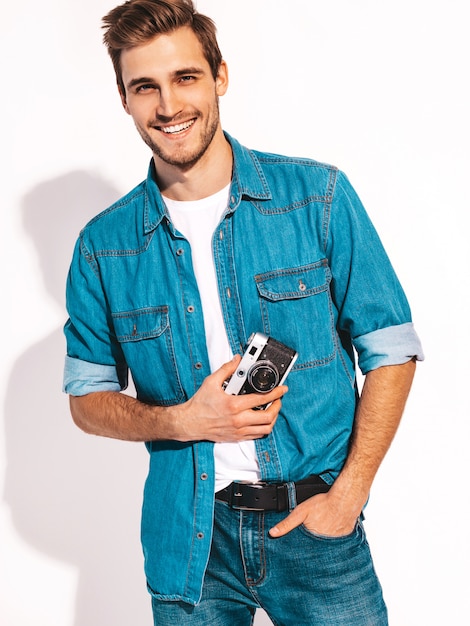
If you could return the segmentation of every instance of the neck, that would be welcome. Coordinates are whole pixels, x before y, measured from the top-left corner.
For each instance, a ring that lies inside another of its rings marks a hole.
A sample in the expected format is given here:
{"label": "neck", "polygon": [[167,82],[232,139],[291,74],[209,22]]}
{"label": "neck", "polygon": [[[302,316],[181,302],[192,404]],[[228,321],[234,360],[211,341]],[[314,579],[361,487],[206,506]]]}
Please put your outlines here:
{"label": "neck", "polygon": [[171,199],[183,201],[198,200],[212,195],[227,186],[230,182],[232,177],[233,157],[231,148],[220,128],[210,145],[202,157],[192,165],[186,167],[171,165],[163,161],[155,155],[153,156],[157,175],[157,180],[161,193]]}

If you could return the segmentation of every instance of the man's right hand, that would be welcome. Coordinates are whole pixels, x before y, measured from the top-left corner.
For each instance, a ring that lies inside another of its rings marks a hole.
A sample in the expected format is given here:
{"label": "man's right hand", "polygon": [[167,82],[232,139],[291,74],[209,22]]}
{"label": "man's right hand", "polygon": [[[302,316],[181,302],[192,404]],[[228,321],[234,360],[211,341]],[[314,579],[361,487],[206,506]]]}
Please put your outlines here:
{"label": "man's right hand", "polygon": [[[206,378],[200,388],[190,400],[176,407],[175,431],[172,439],[183,441],[206,440],[216,442],[235,442],[260,438],[267,435],[272,431],[281,407],[281,398],[287,391],[287,387],[283,385],[277,387],[267,394],[228,395],[223,389],[223,384],[236,370],[241,358],[238,354],[230,362],[226,363],[218,370]],[[254,410],[258,405],[272,403],[268,408],[261,410]]]}

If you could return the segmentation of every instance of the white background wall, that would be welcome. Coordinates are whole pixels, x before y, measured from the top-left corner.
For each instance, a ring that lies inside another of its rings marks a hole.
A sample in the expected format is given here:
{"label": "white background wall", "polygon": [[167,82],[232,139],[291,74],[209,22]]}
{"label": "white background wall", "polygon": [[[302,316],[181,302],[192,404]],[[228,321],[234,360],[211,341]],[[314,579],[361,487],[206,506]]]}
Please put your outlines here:
{"label": "white background wall", "polygon": [[[199,0],[199,9],[214,17],[219,27],[220,44],[231,71],[231,89],[222,102],[224,127],[248,146],[332,162],[348,173],[376,224],[408,294],[428,360],[420,365],[401,429],[374,485],[366,525],[389,606],[391,626],[465,625],[469,614],[468,574],[469,340],[469,248],[466,215],[469,209],[469,125],[468,66],[470,55],[465,0],[397,0],[388,3],[369,0]],[[82,434],[70,422],[66,399],[60,391],[64,345],[61,328],[65,319],[63,289],[72,246],[80,227],[93,215],[145,177],[149,155],[117,99],[111,65],[101,44],[100,17],[116,4],[110,0],[26,0],[1,7],[1,228],[2,426],[0,430],[0,626],[138,626],[152,623],[142,570],[139,531],[141,489],[147,467],[144,446],[97,439]],[[255,622],[261,626],[269,622],[262,613]]]}

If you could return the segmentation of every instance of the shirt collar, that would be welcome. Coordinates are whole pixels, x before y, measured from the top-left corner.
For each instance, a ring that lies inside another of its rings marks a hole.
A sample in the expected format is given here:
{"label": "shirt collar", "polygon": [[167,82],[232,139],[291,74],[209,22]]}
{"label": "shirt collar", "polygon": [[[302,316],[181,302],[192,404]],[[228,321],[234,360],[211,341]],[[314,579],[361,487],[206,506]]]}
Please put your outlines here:
{"label": "shirt collar", "polygon": [[[230,144],[232,149],[234,162],[232,180],[229,198],[229,207],[231,211],[235,210],[243,197],[260,200],[267,200],[271,199],[271,193],[256,153],[246,148],[228,134],[224,133],[227,140]],[[153,158],[150,163],[146,183],[146,191],[144,199],[144,224],[145,232],[149,233],[159,225],[163,218],[168,217],[167,210],[156,181],[156,173]]]}

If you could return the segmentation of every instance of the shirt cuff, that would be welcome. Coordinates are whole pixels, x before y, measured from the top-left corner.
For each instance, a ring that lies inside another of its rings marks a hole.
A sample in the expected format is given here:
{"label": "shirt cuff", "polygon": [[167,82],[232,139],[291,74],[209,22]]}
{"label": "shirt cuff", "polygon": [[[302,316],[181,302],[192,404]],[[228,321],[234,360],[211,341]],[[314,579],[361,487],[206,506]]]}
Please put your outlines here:
{"label": "shirt cuff", "polygon": [[363,374],[383,366],[403,364],[414,358],[420,361],[424,360],[424,355],[422,350],[421,343],[411,322],[380,329],[363,335],[354,339],[354,345],[358,354],[358,364]]}
{"label": "shirt cuff", "polygon": [[120,372],[116,366],[110,366],[97,364],[66,356],[65,360],[63,384],[63,391],[68,394],[75,396],[82,396],[92,392],[103,391],[121,391],[127,387],[127,370]]}

